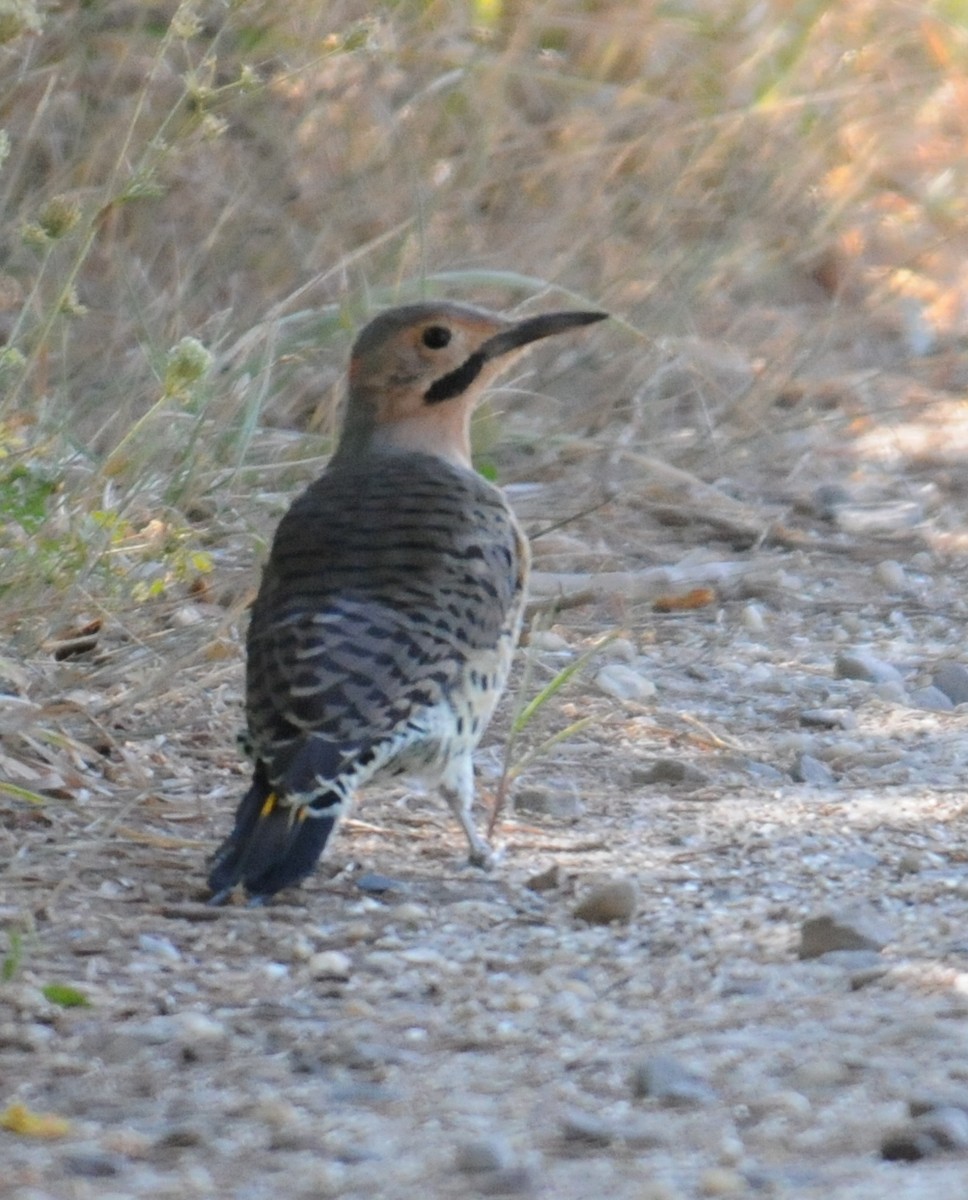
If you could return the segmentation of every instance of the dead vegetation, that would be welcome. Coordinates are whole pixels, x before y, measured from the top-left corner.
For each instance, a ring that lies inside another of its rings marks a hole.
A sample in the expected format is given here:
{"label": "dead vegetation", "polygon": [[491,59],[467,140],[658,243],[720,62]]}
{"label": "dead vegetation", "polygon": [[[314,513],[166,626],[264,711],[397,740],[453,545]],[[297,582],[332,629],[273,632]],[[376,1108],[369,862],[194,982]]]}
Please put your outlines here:
{"label": "dead vegetation", "polygon": [[[65,924],[77,902],[193,913],[217,816],[232,808],[244,773],[233,743],[240,695],[240,634],[266,537],[295,489],[317,471],[331,443],[347,346],[365,313],[417,295],[446,295],[506,308],[571,300],[608,309],[615,319],[590,345],[544,352],[501,390],[477,429],[480,465],[505,483],[536,536],[539,622],[555,610],[576,653],[615,630],[648,648],[680,636],[701,660],[718,631],[701,623],[717,607],[756,599],[782,612],[804,598],[804,578],[864,580],[868,563],[927,554],[954,616],[963,564],[967,276],[968,29],[957,3],[643,3],[639,0],[407,0],[401,3],[95,3],[54,6],[16,0],[0,6],[0,714],[0,910],[7,933],[5,977],[46,984],[77,968],[64,954]],[[517,740],[521,758],[548,743],[553,778],[611,795],[612,834],[633,811],[615,761],[641,745],[721,753],[743,734],[692,713],[609,707],[578,671]],[[432,814],[413,821],[388,802],[347,833],[348,846],[396,846],[396,824],[437,869],[448,828]],[[522,857],[560,853],[575,870],[608,867],[593,829],[560,834],[507,815],[504,830]],[[536,692],[555,677],[553,657],[527,678]],[[499,775],[500,733],[485,756],[485,774]],[[658,635],[651,629],[656,601],[670,601]],[[581,732],[570,751],[553,738],[570,727]],[[344,1194],[336,1175],[317,1194]]]}

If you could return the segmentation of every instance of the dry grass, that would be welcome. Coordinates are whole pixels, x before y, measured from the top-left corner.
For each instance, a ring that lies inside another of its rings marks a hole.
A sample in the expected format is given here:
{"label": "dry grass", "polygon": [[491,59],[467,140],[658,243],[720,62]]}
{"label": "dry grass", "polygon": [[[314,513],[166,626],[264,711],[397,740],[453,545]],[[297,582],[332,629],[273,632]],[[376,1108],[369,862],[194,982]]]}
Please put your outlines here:
{"label": "dry grass", "polygon": [[[567,296],[606,306],[618,319],[611,334],[569,361],[563,408],[507,390],[502,476],[550,470],[557,461],[588,462],[588,477],[638,450],[673,459],[707,477],[743,476],[754,498],[790,475],[822,478],[817,451],[796,438],[817,425],[896,419],[890,404],[843,369],[888,368],[924,349],[955,350],[964,325],[966,28],[953,3],[643,4],[641,0],[364,4],[126,4],[119,1],[65,7],[37,22],[30,3],[2,7],[0,118],[9,151],[0,174],[2,258],[0,277],[0,536],[5,736],[0,776],[9,795],[74,798],[84,788],[134,800],[150,794],[152,741],[172,722],[204,724],[233,671],[253,560],[287,495],[315,469],[329,446],[344,357],[354,328],[369,309],[415,294],[452,294],[502,306]],[[937,360],[943,386],[958,386],[964,373],[955,353]],[[545,359],[544,373],[517,385],[540,390],[562,364]]]}

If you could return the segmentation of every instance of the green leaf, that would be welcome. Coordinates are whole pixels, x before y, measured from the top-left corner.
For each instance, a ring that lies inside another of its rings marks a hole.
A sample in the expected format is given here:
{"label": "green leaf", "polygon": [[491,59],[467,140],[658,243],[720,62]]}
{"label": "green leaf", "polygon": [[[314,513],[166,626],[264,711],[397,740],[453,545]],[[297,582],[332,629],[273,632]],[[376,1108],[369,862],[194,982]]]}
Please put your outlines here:
{"label": "green leaf", "polygon": [[70,985],[54,984],[48,984],[41,989],[45,998],[52,1003],[64,1007],[85,1007],[90,1006],[90,1001],[84,993]]}

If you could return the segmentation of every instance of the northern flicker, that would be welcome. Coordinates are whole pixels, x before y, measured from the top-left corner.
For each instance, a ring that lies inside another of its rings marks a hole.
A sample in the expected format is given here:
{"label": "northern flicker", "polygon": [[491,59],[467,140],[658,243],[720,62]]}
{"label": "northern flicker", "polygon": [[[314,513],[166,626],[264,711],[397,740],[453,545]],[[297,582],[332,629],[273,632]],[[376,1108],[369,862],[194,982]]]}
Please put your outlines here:
{"label": "northern flicker", "polygon": [[338,447],[322,475],[294,501],[277,530],[252,614],[247,641],[247,722],[255,774],[237,810],[234,829],[215,855],[209,878],[214,903],[223,902],[239,882],[256,903],[309,875],[354,791],[376,775],[409,775],[437,786],[465,831],[473,864],[488,866],[492,852],[471,819],[474,791],[472,755],[504,687],[520,627],[529,563],[528,544],[503,494],[472,468],[470,446],[470,419],[486,388],[531,342],[603,319],[603,312],[556,311],[519,320],[455,303],[422,303],[384,311],[362,330],[351,353],[346,411]]}

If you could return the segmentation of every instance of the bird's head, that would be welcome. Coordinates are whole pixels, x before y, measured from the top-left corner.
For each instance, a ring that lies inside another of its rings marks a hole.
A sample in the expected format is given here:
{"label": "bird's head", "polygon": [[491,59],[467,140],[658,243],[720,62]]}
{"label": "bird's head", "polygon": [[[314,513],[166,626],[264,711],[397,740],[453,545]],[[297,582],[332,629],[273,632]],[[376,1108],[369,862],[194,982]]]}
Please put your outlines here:
{"label": "bird's head", "polygon": [[540,339],[604,319],[607,314],[587,311],[553,312],[516,320],[489,311],[454,303],[422,303],[393,308],[374,318],[358,336],[351,355],[347,407],[338,453],[349,457],[374,450],[398,450],[431,453],[470,466],[470,417],[489,384],[531,344]]}

